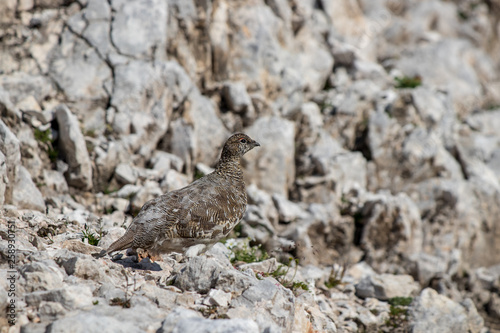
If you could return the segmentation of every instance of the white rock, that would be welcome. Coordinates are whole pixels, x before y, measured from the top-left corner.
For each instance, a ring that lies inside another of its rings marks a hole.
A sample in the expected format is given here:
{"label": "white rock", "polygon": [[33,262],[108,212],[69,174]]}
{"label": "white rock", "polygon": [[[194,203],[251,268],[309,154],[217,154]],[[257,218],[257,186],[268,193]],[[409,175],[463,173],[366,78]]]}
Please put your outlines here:
{"label": "white rock", "polygon": [[[4,156],[3,158],[5,162],[6,173],[3,172],[1,182],[4,184],[14,184],[16,181],[17,169],[21,162],[20,144],[19,141],[6,124],[0,119],[0,150]],[[12,200],[12,194],[13,186],[11,185],[6,188],[5,194],[4,198],[8,201]]]}
{"label": "white rock", "polygon": [[186,186],[190,183],[189,179],[186,175],[172,169],[171,169],[166,172],[166,173],[160,185],[163,192],[168,192],[182,188]]}
{"label": "white rock", "polygon": [[[85,41],[74,34],[67,29],[60,35],[60,43],[55,44],[54,56],[49,59],[49,70],[51,76],[71,101],[83,101],[83,108],[89,108],[92,102],[106,106],[105,100],[109,97],[104,84],[112,78],[112,73],[110,68],[106,63],[99,55],[95,49],[88,45]],[[64,124],[60,124],[61,130]]]}
{"label": "white rock", "polygon": [[54,192],[54,193],[63,194],[68,192],[68,186],[66,180],[63,175],[59,172],[55,170],[50,170],[44,169],[43,172],[44,182],[45,186]]}
{"label": "white rock", "polygon": [[400,275],[384,274],[378,275],[369,275],[361,279],[361,280],[356,286],[356,295],[362,298],[373,297],[382,300],[388,300],[395,297],[405,297],[414,296],[420,289],[419,284],[415,282],[410,275]]}
{"label": "white rock", "polygon": [[280,194],[288,198],[288,190],[291,186],[295,178],[295,126],[293,122],[277,117],[261,117],[247,131],[248,135],[261,144],[261,146],[243,157],[244,158],[246,169],[244,174],[248,183],[256,183],[257,187],[266,191]]}
{"label": "white rock", "polygon": [[13,189],[12,196],[12,203],[20,208],[31,209],[37,210],[43,212],[45,211],[45,202],[41,193],[33,182],[29,173],[21,164],[17,169],[17,173]]}
{"label": "white rock", "polygon": [[39,291],[31,293],[25,295],[26,303],[30,305],[37,306],[43,301],[52,301],[60,303],[68,310],[83,308],[88,306],[92,306],[92,293],[90,287],[85,285],[70,285],[63,288],[55,289],[48,291]]}
{"label": "white rock", "polygon": [[122,236],[123,236],[126,230],[124,228],[120,227],[112,227],[108,229],[107,228],[107,233],[100,239],[98,245],[106,250],[111,244]]}
{"label": "white rock", "polygon": [[153,169],[157,170],[161,172],[165,172],[170,169],[174,169],[175,171],[182,172],[183,167],[184,163],[182,159],[176,155],[166,152],[156,150],[150,160]]}
{"label": "white rock", "polygon": [[305,219],[311,216],[297,204],[288,200],[283,196],[279,194],[273,194],[272,198],[275,205],[278,211],[279,215],[279,221],[283,223],[287,223],[294,222],[301,219]]}
{"label": "white rock", "polygon": [[157,55],[152,52],[156,50],[161,54],[166,51],[167,25],[167,3],[159,0],[152,0],[137,2],[131,2],[116,0],[111,2],[112,8],[115,13],[114,18],[111,23],[111,36],[113,43],[122,54],[138,58],[146,57],[150,58]]}
{"label": "white rock", "polygon": [[[425,288],[419,296],[414,300],[409,309],[410,319],[410,325],[412,332],[419,333],[434,333],[446,331],[455,332],[469,332],[470,327],[468,313],[464,307],[443,295],[439,295],[436,291],[430,288]],[[482,327],[480,324],[479,330],[473,330],[478,333]],[[478,328],[475,324],[473,327]]]}
{"label": "white rock", "polygon": [[226,82],[223,88],[223,94],[225,101],[230,109],[238,113],[246,110],[247,108],[252,106],[251,99],[247,92],[246,85],[242,82]]}
{"label": "white rock", "polygon": [[209,298],[210,305],[213,305],[225,307],[229,305],[230,302],[232,297],[231,293],[227,293],[221,290],[215,289],[211,289],[208,295],[208,300]]}
{"label": "white rock", "polygon": [[114,197],[115,196],[120,198],[129,199],[139,192],[141,188],[141,186],[128,184],[128,185],[123,186],[121,189],[114,193]]}
{"label": "white rock", "polygon": [[153,181],[146,181],[143,187],[140,187],[139,191],[134,195],[130,203],[131,205],[132,211],[137,211],[142,208],[142,207],[146,202],[159,196],[163,194],[161,189],[157,182]]}
{"label": "white rock", "polygon": [[134,184],[136,183],[138,178],[138,174],[137,170],[127,163],[121,163],[116,167],[115,172],[115,176],[116,180],[122,184]]}
{"label": "white rock", "polygon": [[[101,314],[99,314],[81,312],[70,316],[62,318],[53,322],[50,327],[50,330],[55,333],[62,333],[67,332],[69,326],[74,333],[96,333],[106,331],[111,331],[119,333],[131,332],[132,333],[138,333],[145,332],[132,321],[125,321],[120,318],[115,318],[112,316],[108,316]],[[96,323],[100,323],[97,326]]]}
{"label": "white rock", "polygon": [[61,105],[56,108],[56,116],[60,130],[59,145],[62,155],[69,167],[67,178],[69,185],[86,190],[90,189],[92,186],[92,167],[85,140],[81,132],[78,120],[65,105]]}

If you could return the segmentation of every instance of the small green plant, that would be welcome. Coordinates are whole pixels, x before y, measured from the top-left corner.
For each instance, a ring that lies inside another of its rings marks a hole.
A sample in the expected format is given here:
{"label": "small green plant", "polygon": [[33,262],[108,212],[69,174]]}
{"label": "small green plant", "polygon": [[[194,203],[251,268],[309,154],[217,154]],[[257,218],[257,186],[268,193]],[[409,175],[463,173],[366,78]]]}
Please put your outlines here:
{"label": "small green plant", "polygon": [[[264,277],[272,277],[276,279],[280,284],[289,289],[293,291],[300,289],[307,291],[309,290],[309,286],[305,282],[299,281],[294,281],[298,268],[299,260],[297,259],[290,258],[288,264],[280,264],[274,271],[266,273],[262,272],[257,273],[256,276],[257,278],[261,279]],[[286,278],[292,266],[291,263],[295,262],[293,275],[290,279]]]}
{"label": "small green plant", "polygon": [[43,143],[51,143],[52,141],[52,137],[50,128],[44,131],[39,130],[41,129],[35,128],[34,135],[36,140]]}
{"label": "small green plant", "polygon": [[96,299],[94,302],[93,300],[93,305],[98,305],[99,303],[98,299],[97,301]]}
{"label": "small green plant", "polygon": [[85,136],[91,137],[93,138],[97,137],[95,129],[90,129],[85,131]]}
{"label": "small green plant", "polygon": [[411,297],[394,297],[389,300],[389,304],[393,306],[409,306],[413,300],[413,298]]}
{"label": "small green plant", "polygon": [[338,268],[332,267],[328,280],[325,282],[325,286],[329,289],[333,288],[341,284],[342,284],[342,280],[344,276],[346,269],[347,265],[341,265],[343,266],[338,266]]}
{"label": "small green plant", "polygon": [[48,156],[51,162],[56,162],[59,154],[59,151],[56,149],[51,146],[53,145],[49,145],[47,150]]}
{"label": "small green plant", "polygon": [[399,78],[401,77],[395,77],[395,87],[399,89],[408,88],[415,88],[421,85],[422,83],[422,79],[420,76],[416,75],[417,76],[411,77],[406,76]]}
{"label": "small green plant", "polygon": [[130,308],[131,304],[130,305],[130,300],[126,298],[122,298],[116,297],[110,300],[110,305],[113,306],[120,306],[123,308]]}
{"label": "small green plant", "polygon": [[83,240],[88,239],[88,244],[95,246],[97,246],[97,245],[102,237],[102,231],[99,231],[99,234],[97,235],[92,231],[90,229],[87,224],[86,226],[85,224],[85,228],[82,232],[83,236],[82,237],[82,241],[85,241]]}
{"label": "small green plant", "polygon": [[[111,194],[118,191],[119,190],[112,186],[107,186],[103,191],[104,194],[107,195]],[[130,200],[136,193],[137,192],[132,192],[134,193],[130,194],[128,199]]]}
{"label": "small green plant", "polygon": [[500,104],[495,104],[493,103],[488,105],[484,108],[489,111],[494,110],[500,109]]}
{"label": "small green plant", "polygon": [[406,326],[408,323],[408,307],[414,299],[410,297],[394,297],[389,300],[390,308],[389,314],[389,318],[386,320],[385,325],[392,328],[400,328]]}
{"label": "small green plant", "polygon": [[34,133],[35,138],[38,142],[42,143],[46,150],[49,158],[51,162],[56,162],[57,158],[58,158],[59,152],[53,145],[53,140],[51,132],[51,129],[46,129],[48,130],[42,131],[37,128],[35,128]]}
{"label": "small green plant", "polygon": [[295,281],[297,282],[293,282],[292,285],[291,289],[294,290],[301,289],[307,291],[309,291],[309,287],[305,282],[299,281]]}
{"label": "small green plant", "polygon": [[249,243],[250,239],[245,240],[241,246],[233,239],[228,239],[222,242],[234,253],[231,257],[231,263],[240,262],[251,263],[255,262],[259,262],[268,259],[269,257],[268,253],[263,249],[262,249],[260,244],[256,246],[250,246]]}
{"label": "small green plant", "polygon": [[197,169],[195,170],[194,179],[196,180],[202,178],[204,175],[205,174]]}
{"label": "small green plant", "polygon": [[457,12],[458,17],[462,20],[464,20],[464,21],[469,19],[469,16],[465,11],[459,10]]}
{"label": "small green plant", "polygon": [[105,208],[104,209],[104,214],[109,215],[111,214],[116,210],[112,207],[107,207]]}

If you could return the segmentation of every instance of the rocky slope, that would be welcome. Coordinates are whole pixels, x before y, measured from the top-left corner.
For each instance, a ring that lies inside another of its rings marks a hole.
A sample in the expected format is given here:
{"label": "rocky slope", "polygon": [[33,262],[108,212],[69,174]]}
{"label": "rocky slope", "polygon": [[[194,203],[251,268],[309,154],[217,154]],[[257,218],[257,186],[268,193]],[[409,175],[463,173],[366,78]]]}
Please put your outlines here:
{"label": "rocky slope", "polygon": [[[500,329],[500,26],[499,1],[288,0],[209,1],[187,0],[9,0],[0,2],[0,269],[0,293],[0,332],[93,332],[356,332],[493,332]],[[149,199],[182,186],[212,169],[225,139],[235,131],[244,131],[263,145],[246,156],[244,163],[249,202],[245,217],[230,239],[200,257],[164,256],[162,262],[134,261],[134,255],[99,259],[90,256],[121,236],[137,211]]]}

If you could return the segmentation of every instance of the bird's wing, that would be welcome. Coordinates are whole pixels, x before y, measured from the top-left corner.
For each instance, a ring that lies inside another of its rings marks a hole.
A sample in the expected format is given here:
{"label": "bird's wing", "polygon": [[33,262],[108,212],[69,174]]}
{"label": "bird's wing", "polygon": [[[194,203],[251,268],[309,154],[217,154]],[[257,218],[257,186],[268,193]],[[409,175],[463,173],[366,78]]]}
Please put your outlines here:
{"label": "bird's wing", "polygon": [[243,203],[240,196],[226,187],[220,186],[211,186],[206,188],[198,187],[199,193],[193,192],[186,198],[182,201],[188,201],[185,217],[179,221],[175,226],[178,236],[184,238],[212,238],[221,233],[225,233],[228,226],[240,219],[244,212],[244,206],[246,201]]}
{"label": "bird's wing", "polygon": [[237,221],[243,216],[246,205],[246,195],[244,191],[237,191],[226,185],[215,183],[204,177],[192,183],[186,187],[163,195],[146,203],[134,220],[127,233],[133,233],[134,237],[132,247],[148,248],[160,240],[178,238],[213,238],[221,233],[225,234],[229,232]]}

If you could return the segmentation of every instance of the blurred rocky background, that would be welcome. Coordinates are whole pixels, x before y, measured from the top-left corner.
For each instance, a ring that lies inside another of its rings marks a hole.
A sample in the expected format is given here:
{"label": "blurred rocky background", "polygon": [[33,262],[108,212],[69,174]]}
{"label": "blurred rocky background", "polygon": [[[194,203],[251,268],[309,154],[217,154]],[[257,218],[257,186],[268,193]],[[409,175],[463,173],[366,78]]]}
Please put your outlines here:
{"label": "blurred rocky background", "polygon": [[[8,303],[8,223],[15,224],[17,256],[16,325],[9,328],[6,318],[0,315],[0,332],[95,332],[500,332],[500,2],[496,0],[246,0],[1,0],[0,5],[0,267],[0,312],[5,313]],[[228,135],[243,130],[263,145],[244,157],[249,204],[245,218],[225,244],[217,244],[208,255],[184,260],[167,256],[161,262],[97,259],[90,256],[122,235],[133,217],[147,200],[185,185],[211,170]]]}

